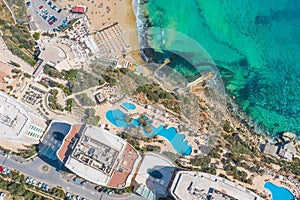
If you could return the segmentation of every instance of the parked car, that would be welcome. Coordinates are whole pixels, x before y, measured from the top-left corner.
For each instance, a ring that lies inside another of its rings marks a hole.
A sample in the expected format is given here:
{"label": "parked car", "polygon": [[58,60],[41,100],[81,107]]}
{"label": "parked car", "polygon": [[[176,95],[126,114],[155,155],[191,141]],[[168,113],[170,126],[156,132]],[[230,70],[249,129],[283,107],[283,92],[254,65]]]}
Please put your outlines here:
{"label": "parked car", "polygon": [[71,196],[72,195],[68,192],[66,192],[66,198],[70,198]]}
{"label": "parked car", "polygon": [[104,190],[103,188],[103,193],[108,193],[109,191],[106,187]]}
{"label": "parked car", "polygon": [[29,183],[30,179],[31,178],[27,177],[25,182],[28,183]]}

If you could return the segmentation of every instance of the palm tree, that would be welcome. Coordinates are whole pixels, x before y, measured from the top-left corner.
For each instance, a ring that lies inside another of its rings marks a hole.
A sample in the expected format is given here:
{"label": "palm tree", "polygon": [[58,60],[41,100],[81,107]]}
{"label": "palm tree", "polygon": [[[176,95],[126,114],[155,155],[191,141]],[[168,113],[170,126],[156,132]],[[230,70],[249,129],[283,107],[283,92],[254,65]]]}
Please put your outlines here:
{"label": "palm tree", "polygon": [[145,127],[145,131],[148,133],[151,133],[152,131],[152,129],[150,125],[146,125]]}
{"label": "palm tree", "polygon": [[146,126],[148,124],[146,118],[146,116],[142,115],[141,115],[139,119],[139,124],[143,126]]}

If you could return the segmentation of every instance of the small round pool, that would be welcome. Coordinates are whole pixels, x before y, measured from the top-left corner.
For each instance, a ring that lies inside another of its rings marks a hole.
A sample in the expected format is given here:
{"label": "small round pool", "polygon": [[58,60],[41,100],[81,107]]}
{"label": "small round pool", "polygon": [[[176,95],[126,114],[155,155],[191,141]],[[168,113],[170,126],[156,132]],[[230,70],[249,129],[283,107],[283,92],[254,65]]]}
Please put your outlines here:
{"label": "small round pool", "polygon": [[135,110],[136,108],[136,107],[133,103],[125,102],[123,104],[122,102],[122,107],[123,107],[128,110]]}

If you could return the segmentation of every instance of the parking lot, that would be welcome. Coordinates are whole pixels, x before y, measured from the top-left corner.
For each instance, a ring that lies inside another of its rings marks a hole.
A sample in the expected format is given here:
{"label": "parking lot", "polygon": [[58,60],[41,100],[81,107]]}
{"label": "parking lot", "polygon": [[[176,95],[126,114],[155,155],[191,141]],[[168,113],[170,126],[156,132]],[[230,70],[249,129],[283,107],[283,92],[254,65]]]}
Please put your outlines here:
{"label": "parking lot", "polygon": [[28,14],[31,15],[32,19],[37,27],[42,31],[53,30],[53,28],[57,27],[62,24],[62,21],[65,20],[69,13],[69,11],[68,10],[64,10],[61,8],[56,4],[49,0],[40,0],[38,1],[34,0],[29,1],[31,2],[30,6],[28,8]]}
{"label": "parking lot", "polygon": [[38,187],[43,190],[46,191],[50,190],[49,189],[49,186],[46,184],[40,181],[38,181],[35,179],[28,176],[26,179],[26,184],[31,185]]}

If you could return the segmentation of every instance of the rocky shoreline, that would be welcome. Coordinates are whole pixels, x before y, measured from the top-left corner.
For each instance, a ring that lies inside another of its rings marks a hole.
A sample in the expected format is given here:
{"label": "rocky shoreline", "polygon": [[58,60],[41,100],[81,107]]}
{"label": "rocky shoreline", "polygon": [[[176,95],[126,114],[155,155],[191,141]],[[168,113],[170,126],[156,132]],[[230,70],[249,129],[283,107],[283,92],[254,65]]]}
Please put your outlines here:
{"label": "rocky shoreline", "polygon": [[[141,6],[148,1],[142,0],[132,0],[132,5],[136,19],[136,23],[138,35],[138,39],[141,57],[144,61],[148,62],[152,62],[151,53],[153,50],[148,43],[148,34],[147,29],[151,27],[151,25],[148,19],[149,19],[149,17],[145,9],[142,9]],[[150,53],[150,57],[149,55]]]}
{"label": "rocky shoreline", "polygon": [[[138,38],[140,47],[140,51],[142,59],[147,62],[151,62],[153,60],[151,57],[151,53],[153,50],[148,43],[148,38],[147,40],[148,35],[147,30],[151,25],[149,21],[149,16],[147,16],[146,10],[142,8],[143,4],[147,2],[147,0],[133,0],[132,3],[133,9],[136,16],[136,20],[138,33]],[[227,103],[227,110],[233,118],[240,122],[241,126],[247,129],[254,135],[267,137],[270,140],[279,139],[283,133],[279,133],[275,135],[273,135],[264,128],[259,125],[249,116],[243,111],[235,100],[233,96],[226,95]],[[295,139],[300,141],[300,135]]]}

